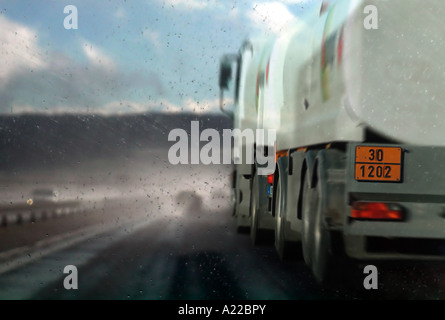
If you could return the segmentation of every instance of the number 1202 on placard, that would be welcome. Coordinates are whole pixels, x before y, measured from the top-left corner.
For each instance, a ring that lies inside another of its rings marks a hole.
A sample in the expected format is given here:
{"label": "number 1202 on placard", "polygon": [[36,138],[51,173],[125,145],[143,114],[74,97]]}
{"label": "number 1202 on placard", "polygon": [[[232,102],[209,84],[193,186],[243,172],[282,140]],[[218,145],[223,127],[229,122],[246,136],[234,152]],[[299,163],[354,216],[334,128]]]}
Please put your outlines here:
{"label": "number 1202 on placard", "polygon": [[392,182],[402,182],[402,149],[399,147],[385,147],[363,146],[356,146],[355,163],[355,179],[358,181]]}

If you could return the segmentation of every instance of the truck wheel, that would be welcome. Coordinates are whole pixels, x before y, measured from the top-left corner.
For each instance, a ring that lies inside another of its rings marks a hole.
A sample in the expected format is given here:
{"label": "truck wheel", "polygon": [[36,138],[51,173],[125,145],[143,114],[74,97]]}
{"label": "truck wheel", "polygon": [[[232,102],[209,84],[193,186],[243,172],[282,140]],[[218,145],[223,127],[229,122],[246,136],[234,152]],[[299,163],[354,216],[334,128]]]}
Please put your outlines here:
{"label": "truck wheel", "polygon": [[303,188],[302,211],[302,234],[301,232],[302,240],[302,251],[304,260],[307,266],[311,268],[312,264],[312,253],[313,241],[314,209],[315,203],[313,194],[314,194],[313,190],[310,186],[309,176],[306,172],[305,176],[305,180]]}
{"label": "truck wheel", "polygon": [[252,184],[250,202],[250,214],[251,220],[250,237],[252,241],[253,244],[256,245],[259,243],[259,225],[258,202],[257,195],[258,197],[258,181],[257,176],[258,175],[254,174]]}
{"label": "truck wheel", "polygon": [[324,222],[324,207],[322,199],[321,185],[318,181],[317,184],[313,189],[313,194],[314,208],[312,212],[314,217],[313,232],[313,242],[311,262],[312,264],[312,271],[316,279],[320,283],[325,283],[327,279],[327,273],[329,264],[332,258],[331,251],[331,239],[330,232],[327,228]]}
{"label": "truck wheel", "polygon": [[288,257],[289,253],[289,247],[288,242],[285,241],[284,231],[284,227],[283,222],[284,224],[283,214],[281,205],[282,203],[282,193],[281,182],[279,176],[278,177],[276,186],[275,197],[275,206],[274,210],[275,214],[275,247],[279,257],[283,260]]}
{"label": "truck wheel", "polygon": [[232,172],[232,180],[231,197],[233,210],[232,212],[233,216],[236,216],[237,214],[238,194],[237,193],[238,191],[236,178],[237,172],[238,171],[234,170]]}

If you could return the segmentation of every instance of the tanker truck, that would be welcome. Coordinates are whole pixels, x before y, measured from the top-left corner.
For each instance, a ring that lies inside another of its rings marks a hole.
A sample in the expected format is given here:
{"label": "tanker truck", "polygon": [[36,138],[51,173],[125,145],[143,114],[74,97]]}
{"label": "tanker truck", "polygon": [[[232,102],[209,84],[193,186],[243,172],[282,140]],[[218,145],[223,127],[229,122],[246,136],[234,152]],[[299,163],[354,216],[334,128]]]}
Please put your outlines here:
{"label": "tanker truck", "polygon": [[[234,129],[244,132],[261,129],[275,132],[275,138],[250,141],[241,137],[239,159],[234,159],[233,186],[234,212],[237,228],[249,230],[252,241],[258,244],[269,233],[280,258],[284,259],[300,248],[304,260],[319,283],[323,283],[340,267],[337,262],[346,257],[349,261],[396,260],[442,260],[445,256],[445,91],[445,43],[442,22],[445,11],[445,3],[440,0],[338,0],[324,3],[317,12],[289,23],[278,34],[248,38],[242,45],[238,53],[225,55],[221,60],[219,82],[222,101],[230,85],[234,84],[234,108],[230,111],[222,102],[221,107],[225,112],[232,112]],[[271,153],[275,154],[273,169],[265,174],[259,174],[261,166],[255,159]],[[245,156],[250,149],[254,150],[254,161],[250,163]]]}

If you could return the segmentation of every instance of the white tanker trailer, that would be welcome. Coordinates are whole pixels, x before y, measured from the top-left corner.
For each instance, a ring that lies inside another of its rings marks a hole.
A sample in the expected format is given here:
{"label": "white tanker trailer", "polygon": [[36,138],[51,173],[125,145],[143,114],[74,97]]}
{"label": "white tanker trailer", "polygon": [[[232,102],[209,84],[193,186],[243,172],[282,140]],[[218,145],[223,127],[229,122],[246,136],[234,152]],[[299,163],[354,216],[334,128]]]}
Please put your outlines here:
{"label": "white tanker trailer", "polygon": [[[223,93],[231,79],[235,84],[234,127],[243,130],[269,129],[276,131],[276,139],[243,143],[242,164],[235,161],[234,180],[235,214],[239,228],[249,227],[252,240],[257,244],[264,232],[273,232],[275,246],[281,258],[294,251],[289,249],[301,244],[305,262],[312,270],[317,280],[322,282],[330,276],[330,266],[339,257],[361,260],[384,259],[443,259],[445,255],[445,73],[445,30],[443,26],[445,2],[441,0],[335,0],[312,16],[290,23],[276,36],[260,37],[247,40],[236,55],[225,55],[221,63],[220,86]],[[253,147],[258,153],[275,153],[275,164],[269,175],[258,174],[260,165],[246,162],[246,151]]]}

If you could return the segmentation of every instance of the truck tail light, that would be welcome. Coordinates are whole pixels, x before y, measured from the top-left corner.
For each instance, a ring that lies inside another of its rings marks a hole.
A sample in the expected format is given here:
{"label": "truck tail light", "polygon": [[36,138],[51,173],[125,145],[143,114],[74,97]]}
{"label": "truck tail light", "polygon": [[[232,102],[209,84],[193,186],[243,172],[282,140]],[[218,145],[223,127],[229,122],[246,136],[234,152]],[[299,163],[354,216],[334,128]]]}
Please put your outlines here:
{"label": "truck tail light", "polygon": [[274,182],[274,174],[271,174],[267,176],[267,183],[269,184],[273,184]]}
{"label": "truck tail light", "polygon": [[359,201],[353,203],[351,209],[351,217],[354,219],[382,220],[403,220],[403,207],[397,204],[378,202],[363,202]]}

